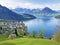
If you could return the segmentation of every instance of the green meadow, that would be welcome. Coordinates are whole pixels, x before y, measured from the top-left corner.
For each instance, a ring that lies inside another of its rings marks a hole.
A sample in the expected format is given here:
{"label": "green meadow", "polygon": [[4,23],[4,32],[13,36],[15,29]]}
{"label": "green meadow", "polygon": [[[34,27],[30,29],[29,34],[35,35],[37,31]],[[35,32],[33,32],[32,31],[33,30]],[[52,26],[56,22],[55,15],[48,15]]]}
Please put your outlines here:
{"label": "green meadow", "polygon": [[11,39],[3,41],[0,41],[0,45],[60,45],[60,43],[52,40],[46,39],[42,39],[38,38],[40,39],[34,38],[19,38],[15,39],[11,40]]}

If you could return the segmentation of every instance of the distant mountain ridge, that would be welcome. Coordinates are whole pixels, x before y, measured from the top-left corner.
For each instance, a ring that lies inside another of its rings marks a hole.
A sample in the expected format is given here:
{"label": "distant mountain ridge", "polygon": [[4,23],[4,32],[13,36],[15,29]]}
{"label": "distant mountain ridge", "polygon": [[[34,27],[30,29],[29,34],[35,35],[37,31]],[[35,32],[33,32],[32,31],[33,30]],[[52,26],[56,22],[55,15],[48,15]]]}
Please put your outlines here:
{"label": "distant mountain ridge", "polygon": [[44,13],[57,13],[57,12],[47,7],[46,7],[41,11]]}
{"label": "distant mountain ridge", "polygon": [[55,11],[47,7],[43,8],[42,10],[38,9],[31,9],[33,10],[29,9],[23,8],[25,9],[21,8],[17,8],[13,9],[13,11],[19,14],[22,13],[33,14],[42,14],[40,13],[45,14],[45,13],[49,14],[52,13],[50,14],[55,13],[57,13],[57,11]]}
{"label": "distant mountain ridge", "polygon": [[[0,5],[0,20],[6,21],[4,20],[10,21],[8,20],[14,21],[12,20],[17,21],[27,20],[29,20],[23,17],[23,15],[19,14],[18,14],[5,7]],[[35,18],[36,17],[30,16],[31,17]]]}

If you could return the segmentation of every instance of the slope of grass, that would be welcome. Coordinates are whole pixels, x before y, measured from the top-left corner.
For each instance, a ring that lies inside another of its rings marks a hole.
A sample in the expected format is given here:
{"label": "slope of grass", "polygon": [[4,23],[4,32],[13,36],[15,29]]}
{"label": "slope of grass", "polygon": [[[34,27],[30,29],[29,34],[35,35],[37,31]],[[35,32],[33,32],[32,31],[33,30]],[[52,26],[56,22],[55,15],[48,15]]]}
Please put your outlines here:
{"label": "slope of grass", "polygon": [[5,34],[0,34],[0,41],[4,41],[8,39],[7,38]]}
{"label": "slope of grass", "polygon": [[39,39],[27,38],[20,38],[18,39],[8,40],[0,42],[0,45],[60,45],[60,43],[56,42],[52,40],[44,39]]}

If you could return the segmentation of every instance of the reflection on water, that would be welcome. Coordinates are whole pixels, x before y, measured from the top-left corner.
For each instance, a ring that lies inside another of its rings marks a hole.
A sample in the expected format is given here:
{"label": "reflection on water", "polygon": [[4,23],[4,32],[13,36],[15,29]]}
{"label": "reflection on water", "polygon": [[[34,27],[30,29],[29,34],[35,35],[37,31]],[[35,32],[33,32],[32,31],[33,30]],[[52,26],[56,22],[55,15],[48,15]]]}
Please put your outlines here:
{"label": "reflection on water", "polygon": [[23,22],[25,23],[25,24],[28,28],[28,32],[31,33],[32,33],[33,30],[37,32],[37,33],[42,29],[44,29],[45,35],[45,37],[52,37],[54,33],[56,30],[56,25],[59,25],[60,19],[52,18],[49,20],[46,19],[46,20],[39,18],[41,19],[36,19],[28,21]]}

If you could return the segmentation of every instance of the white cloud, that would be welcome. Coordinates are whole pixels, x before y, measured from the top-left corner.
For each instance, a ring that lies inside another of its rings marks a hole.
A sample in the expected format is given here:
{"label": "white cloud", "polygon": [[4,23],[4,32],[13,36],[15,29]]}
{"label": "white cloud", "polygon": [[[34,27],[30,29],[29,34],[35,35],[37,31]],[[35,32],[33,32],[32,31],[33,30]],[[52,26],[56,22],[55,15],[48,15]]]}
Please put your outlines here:
{"label": "white cloud", "polygon": [[12,0],[1,0],[0,3],[0,4],[9,8],[14,8],[18,7],[27,8],[33,9],[34,8],[40,8],[49,7],[54,10],[59,10],[60,8],[60,3],[54,4],[44,4],[46,5],[41,4],[37,4],[26,2],[21,2],[20,0],[20,2]]}

